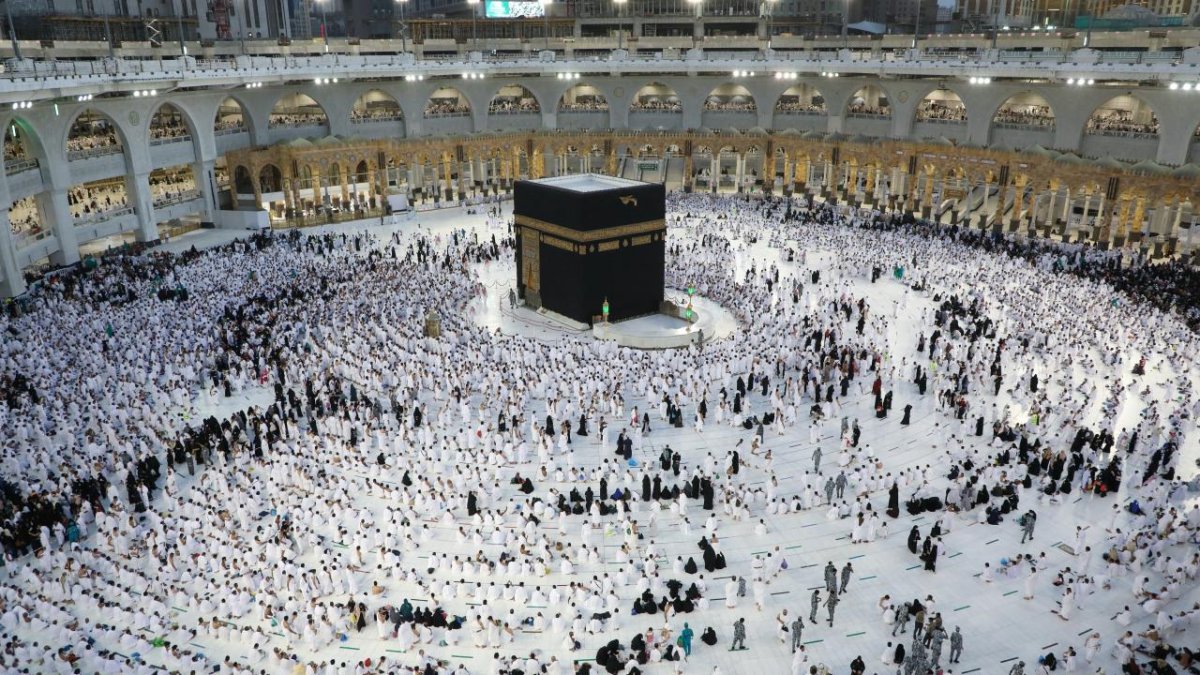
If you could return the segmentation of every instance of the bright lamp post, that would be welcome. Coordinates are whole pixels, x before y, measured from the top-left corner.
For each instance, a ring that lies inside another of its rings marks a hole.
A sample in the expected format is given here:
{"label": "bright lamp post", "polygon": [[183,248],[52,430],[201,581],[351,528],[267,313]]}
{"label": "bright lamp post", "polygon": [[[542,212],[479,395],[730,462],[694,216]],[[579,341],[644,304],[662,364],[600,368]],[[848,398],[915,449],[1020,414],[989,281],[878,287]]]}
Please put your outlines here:
{"label": "bright lamp post", "polygon": [[695,6],[695,10],[693,32],[692,39],[693,45],[693,49],[695,49],[697,40],[696,32],[700,27],[700,20],[702,16],[702,0],[687,0],[688,3]]}
{"label": "bright lamp post", "polygon": [[774,8],[778,0],[766,0],[765,7],[767,14],[768,21],[767,32],[767,48],[770,49],[772,44],[773,36],[773,22]]}
{"label": "bright lamp post", "polygon": [[328,52],[329,41],[327,17],[327,3],[332,0],[318,0],[318,4],[321,6],[322,12],[322,32],[326,49]]}
{"label": "bright lamp post", "polygon": [[[617,10],[616,9],[618,20],[624,17],[624,11],[628,0],[612,0],[616,6]],[[618,49],[623,49],[623,22],[618,21]]]}
{"label": "bright lamp post", "polygon": [[396,0],[400,7],[400,30],[402,41],[402,52],[407,54],[407,37],[406,39],[407,25],[405,19],[405,6],[409,0]]}
{"label": "bright lamp post", "polygon": [[[10,40],[14,53],[15,60],[22,61],[22,56],[19,45],[11,8],[11,4],[12,0],[5,0],[6,13],[8,26],[7,25]],[[110,40],[110,49],[111,47],[111,38]]]}
{"label": "bright lamp post", "polygon": [[550,49],[549,32],[549,7],[551,3],[551,0],[538,0],[543,12],[543,24],[545,47],[546,51]]}
{"label": "bright lamp post", "polygon": [[843,7],[843,18],[841,32],[843,39],[843,48],[848,50],[848,23],[850,7],[850,0],[845,0]]}
{"label": "bright lamp post", "polygon": [[917,0],[916,5],[916,14],[914,28],[914,33],[912,43],[912,48],[916,49],[919,43],[920,35],[920,29],[922,5],[923,0]]}
{"label": "bright lamp post", "polygon": [[480,0],[466,0],[471,9],[472,23],[472,43],[474,51],[478,51],[477,32],[477,23],[478,5],[480,4]]}

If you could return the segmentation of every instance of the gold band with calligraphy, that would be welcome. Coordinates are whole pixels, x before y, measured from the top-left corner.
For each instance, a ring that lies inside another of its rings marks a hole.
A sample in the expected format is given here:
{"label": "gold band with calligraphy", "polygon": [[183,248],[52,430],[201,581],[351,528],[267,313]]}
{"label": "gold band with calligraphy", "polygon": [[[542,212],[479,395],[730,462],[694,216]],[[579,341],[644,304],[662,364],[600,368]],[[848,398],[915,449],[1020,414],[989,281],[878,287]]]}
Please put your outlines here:
{"label": "gold band with calligraphy", "polygon": [[658,219],[625,225],[589,231],[580,231],[519,214],[514,217],[515,224],[550,235],[579,243],[585,243],[651,233],[657,231],[665,230],[665,223],[664,219]]}

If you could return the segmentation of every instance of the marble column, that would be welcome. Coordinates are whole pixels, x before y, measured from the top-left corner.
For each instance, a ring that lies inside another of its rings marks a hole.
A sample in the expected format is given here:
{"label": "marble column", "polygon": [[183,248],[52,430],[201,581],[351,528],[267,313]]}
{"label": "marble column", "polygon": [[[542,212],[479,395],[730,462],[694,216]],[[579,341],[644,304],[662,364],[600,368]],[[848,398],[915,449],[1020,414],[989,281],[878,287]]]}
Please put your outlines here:
{"label": "marble column", "polygon": [[214,189],[214,160],[209,160],[195,162],[192,168],[194,181],[201,196],[203,210],[201,214],[202,221],[213,221],[217,207],[217,201]]}
{"label": "marble column", "polygon": [[52,229],[59,245],[59,250],[51,255],[51,261],[57,265],[71,265],[80,260],[78,239],[67,196],[67,189],[53,189],[38,194],[35,199],[40,217],[40,222]]}
{"label": "marble column", "polygon": [[[16,241],[11,229],[8,209],[0,209],[0,297],[12,297],[25,292],[26,286],[21,269],[17,262],[15,245]],[[0,174],[0,201],[11,204],[11,197],[8,191],[6,177]]]}

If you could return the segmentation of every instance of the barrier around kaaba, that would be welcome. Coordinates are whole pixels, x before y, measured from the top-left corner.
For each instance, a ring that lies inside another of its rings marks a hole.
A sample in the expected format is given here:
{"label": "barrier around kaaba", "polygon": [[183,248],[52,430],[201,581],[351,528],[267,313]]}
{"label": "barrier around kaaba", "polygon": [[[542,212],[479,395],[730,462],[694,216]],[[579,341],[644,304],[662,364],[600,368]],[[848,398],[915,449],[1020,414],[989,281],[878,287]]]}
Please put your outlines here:
{"label": "barrier around kaaba", "polygon": [[516,239],[516,269],[518,294],[529,307],[542,307],[590,326],[607,302],[609,322],[657,313],[664,296],[665,248],[665,194],[664,185],[591,174],[519,181],[514,186],[514,227]]}

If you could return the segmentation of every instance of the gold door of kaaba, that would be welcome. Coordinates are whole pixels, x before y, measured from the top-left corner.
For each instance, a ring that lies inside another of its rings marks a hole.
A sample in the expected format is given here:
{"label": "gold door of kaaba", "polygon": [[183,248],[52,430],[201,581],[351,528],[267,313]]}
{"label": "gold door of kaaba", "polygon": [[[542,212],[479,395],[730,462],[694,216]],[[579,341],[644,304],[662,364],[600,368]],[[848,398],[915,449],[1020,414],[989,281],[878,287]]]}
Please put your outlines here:
{"label": "gold door of kaaba", "polygon": [[536,293],[540,293],[540,244],[537,236],[524,236],[522,240],[522,283],[528,289]]}

